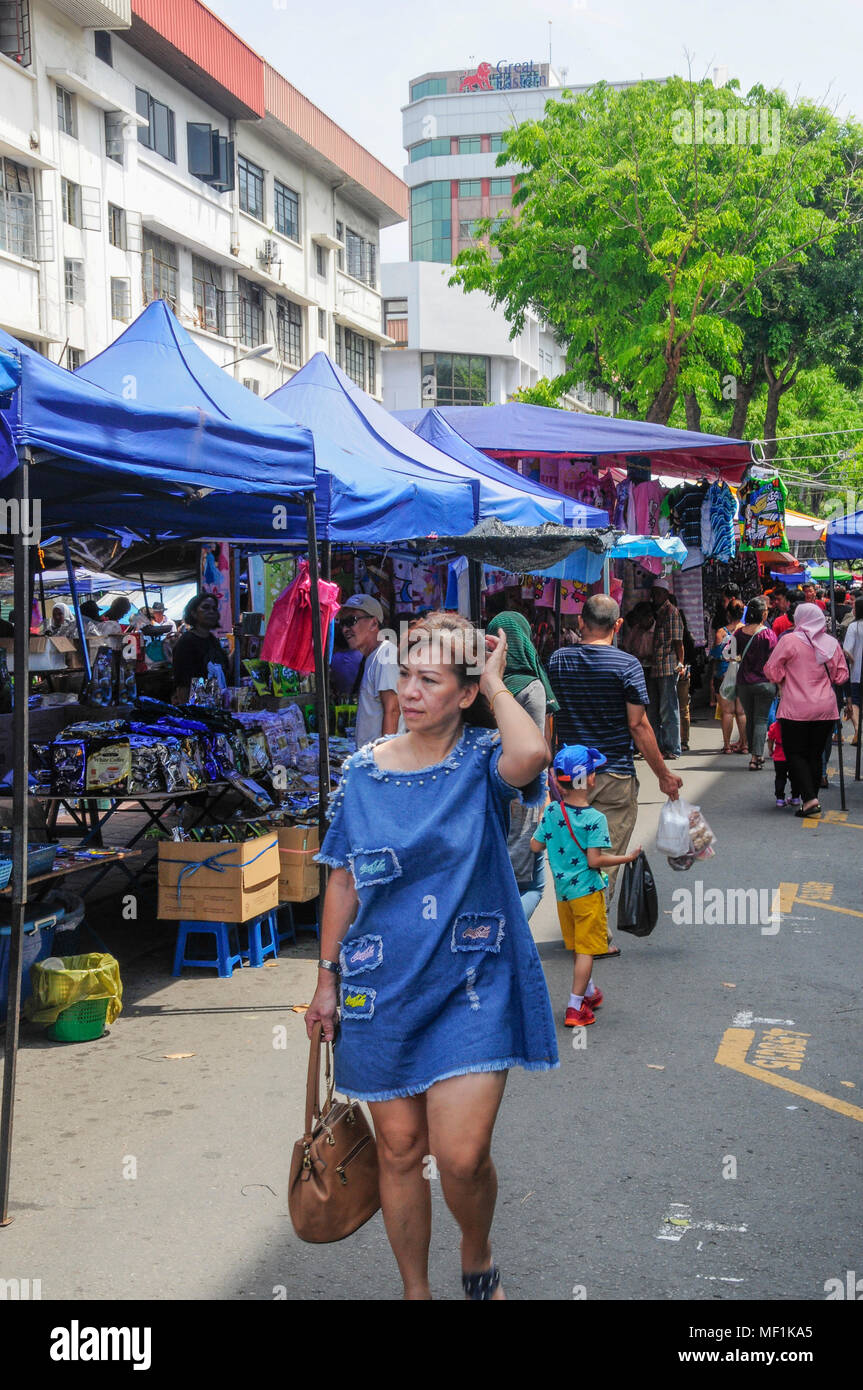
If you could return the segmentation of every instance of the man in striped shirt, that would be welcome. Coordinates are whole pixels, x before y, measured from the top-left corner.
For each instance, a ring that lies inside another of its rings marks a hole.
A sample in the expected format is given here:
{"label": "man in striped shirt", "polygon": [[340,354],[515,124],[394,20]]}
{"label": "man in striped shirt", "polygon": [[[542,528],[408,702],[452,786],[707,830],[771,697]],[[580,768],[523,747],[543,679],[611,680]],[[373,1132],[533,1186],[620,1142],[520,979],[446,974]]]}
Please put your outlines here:
{"label": "man in striped shirt", "polygon": [[[618,603],[601,593],[587,599],[581,615],[582,642],[579,646],[558,649],[549,660],[549,680],[561,708],[555,719],[556,745],[577,744],[596,748],[606,756],[607,763],[596,775],[594,787],[589,794],[589,804],[602,812],[608,820],[612,851],[616,855],[626,854],[637,817],[639,785],[633,759],[634,744],[658,779],[661,792],[676,800],[683,780],[668,769],[647,716],[648,697],[642,668],[638,659],[614,647],[613,639],[622,624]],[[617,868],[609,869],[608,902],[610,908],[616,886]]]}

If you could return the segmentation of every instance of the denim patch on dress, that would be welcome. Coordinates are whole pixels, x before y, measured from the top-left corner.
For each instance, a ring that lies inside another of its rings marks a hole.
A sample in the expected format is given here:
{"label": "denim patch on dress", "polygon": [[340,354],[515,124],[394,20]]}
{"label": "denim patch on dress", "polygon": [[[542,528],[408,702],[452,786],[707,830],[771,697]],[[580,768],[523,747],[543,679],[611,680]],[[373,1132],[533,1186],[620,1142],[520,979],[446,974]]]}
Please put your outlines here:
{"label": "denim patch on dress", "polygon": [[504,932],[505,917],[502,912],[460,914],[453,924],[451,947],[453,951],[481,951],[499,952]]}
{"label": "denim patch on dress", "polygon": [[348,943],[342,947],[340,954],[340,964],[342,977],[352,977],[378,968],[382,962],[383,956],[382,937],[375,935],[366,935]]}
{"label": "denim patch on dress", "polygon": [[402,870],[394,850],[389,847],[371,850],[360,850],[348,856],[357,889],[391,882],[402,874]]}
{"label": "denim patch on dress", "polygon": [[355,1019],[370,1020],[374,1013],[375,990],[367,987],[345,985],[342,989],[341,1002],[341,1017],[343,1022],[349,1019]]}

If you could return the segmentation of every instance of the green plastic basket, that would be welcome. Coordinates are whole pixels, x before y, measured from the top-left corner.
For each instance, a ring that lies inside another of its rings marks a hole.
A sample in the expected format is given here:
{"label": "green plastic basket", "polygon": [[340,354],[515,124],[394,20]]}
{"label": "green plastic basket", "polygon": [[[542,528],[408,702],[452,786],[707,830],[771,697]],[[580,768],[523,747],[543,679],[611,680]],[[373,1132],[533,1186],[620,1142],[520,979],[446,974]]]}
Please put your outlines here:
{"label": "green plastic basket", "polygon": [[104,1032],[109,998],[105,998],[84,1000],[64,1010],[47,1030],[47,1035],[54,1040],[64,1042],[75,1042],[93,1040],[102,1036]]}

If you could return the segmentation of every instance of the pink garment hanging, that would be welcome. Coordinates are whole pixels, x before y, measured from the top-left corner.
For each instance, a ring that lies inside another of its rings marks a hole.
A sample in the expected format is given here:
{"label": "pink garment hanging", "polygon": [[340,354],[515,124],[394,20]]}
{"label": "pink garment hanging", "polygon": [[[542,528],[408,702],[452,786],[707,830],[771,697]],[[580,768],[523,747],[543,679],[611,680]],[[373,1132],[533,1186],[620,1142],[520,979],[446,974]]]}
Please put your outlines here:
{"label": "pink garment hanging", "polygon": [[[279,596],[274,604],[261,650],[261,659],[285,666],[302,674],[314,671],[314,657],[312,627],[311,586],[308,563],[304,560],[300,564],[296,578]],[[321,617],[323,647],[326,651],[330,624],[340,608],[340,590],[337,584],[319,579],[318,589]]]}

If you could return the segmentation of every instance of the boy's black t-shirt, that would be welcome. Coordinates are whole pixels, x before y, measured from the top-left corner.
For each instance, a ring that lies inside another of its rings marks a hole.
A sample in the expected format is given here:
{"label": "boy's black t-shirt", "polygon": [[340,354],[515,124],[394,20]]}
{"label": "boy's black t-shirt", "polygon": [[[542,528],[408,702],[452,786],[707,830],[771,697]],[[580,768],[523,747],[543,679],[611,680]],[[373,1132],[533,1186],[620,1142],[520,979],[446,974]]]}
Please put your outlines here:
{"label": "boy's black t-shirt", "polygon": [[212,633],[203,638],[191,630],[181,636],[174,647],[172,656],[174,683],[176,688],[187,688],[195,677],[207,677],[209,662],[218,662],[222,665],[227,681],[229,674],[228,659],[218,640]]}

